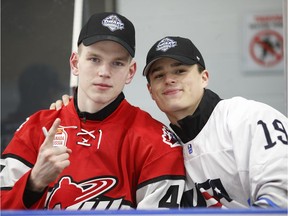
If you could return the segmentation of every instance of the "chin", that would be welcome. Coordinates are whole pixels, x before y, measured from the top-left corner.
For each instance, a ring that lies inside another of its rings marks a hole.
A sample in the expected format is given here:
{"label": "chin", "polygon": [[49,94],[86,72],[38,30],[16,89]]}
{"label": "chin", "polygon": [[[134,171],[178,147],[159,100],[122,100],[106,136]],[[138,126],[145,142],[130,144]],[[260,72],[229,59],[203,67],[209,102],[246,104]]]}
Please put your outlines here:
{"label": "chin", "polygon": [[178,106],[174,104],[167,105],[167,104],[164,106],[157,106],[161,109],[160,110],[166,113],[176,112],[181,110],[181,107]]}

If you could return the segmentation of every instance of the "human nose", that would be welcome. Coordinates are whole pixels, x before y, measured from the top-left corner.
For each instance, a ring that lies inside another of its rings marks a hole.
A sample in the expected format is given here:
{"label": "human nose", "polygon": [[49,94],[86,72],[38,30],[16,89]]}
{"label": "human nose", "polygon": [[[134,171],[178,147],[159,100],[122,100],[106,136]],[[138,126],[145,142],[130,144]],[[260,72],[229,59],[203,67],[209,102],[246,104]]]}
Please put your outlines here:
{"label": "human nose", "polygon": [[165,83],[169,84],[177,82],[176,81],[175,76],[172,75],[174,74],[167,73],[165,76]]}
{"label": "human nose", "polygon": [[110,69],[108,65],[104,64],[102,64],[102,65],[98,67],[98,75],[101,77],[110,77]]}

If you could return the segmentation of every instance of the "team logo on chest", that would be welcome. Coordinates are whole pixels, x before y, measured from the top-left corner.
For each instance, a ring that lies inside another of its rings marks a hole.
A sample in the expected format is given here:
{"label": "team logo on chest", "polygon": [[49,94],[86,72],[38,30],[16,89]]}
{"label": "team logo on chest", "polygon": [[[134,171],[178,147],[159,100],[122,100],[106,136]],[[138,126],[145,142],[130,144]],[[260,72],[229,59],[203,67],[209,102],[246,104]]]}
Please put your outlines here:
{"label": "team logo on chest", "polygon": [[104,194],[111,189],[117,184],[117,180],[113,177],[102,177],[84,181],[80,182],[73,181],[72,177],[64,176],[59,181],[55,188],[54,188],[49,196],[46,204],[46,208],[51,209],[66,209],[69,207],[77,206],[80,204]]}
{"label": "team logo on chest", "polygon": [[58,128],[53,141],[53,146],[66,146],[67,139],[67,135],[68,137],[66,130],[65,132],[64,128]]}

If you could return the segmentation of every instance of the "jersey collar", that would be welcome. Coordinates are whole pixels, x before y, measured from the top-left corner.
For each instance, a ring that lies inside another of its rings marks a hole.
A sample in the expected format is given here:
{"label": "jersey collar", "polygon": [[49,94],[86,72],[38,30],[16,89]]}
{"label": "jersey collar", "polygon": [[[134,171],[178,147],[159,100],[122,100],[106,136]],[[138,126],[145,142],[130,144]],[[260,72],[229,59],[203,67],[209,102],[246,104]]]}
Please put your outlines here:
{"label": "jersey collar", "polygon": [[74,95],[74,105],[76,109],[78,115],[80,119],[84,121],[89,120],[96,120],[101,121],[108,117],[111,114],[118,108],[120,104],[125,98],[124,94],[122,91],[115,100],[108,105],[102,109],[95,113],[81,112],[79,109],[77,101],[77,93],[78,89],[76,88]]}
{"label": "jersey collar", "polygon": [[212,91],[208,89],[205,89],[204,94],[201,100],[199,105],[193,115],[190,115],[178,121],[179,127],[176,125],[170,124],[170,126],[181,140],[185,143],[189,141],[194,139],[199,133],[205,125],[214,109],[220,100],[222,100],[217,94]]}

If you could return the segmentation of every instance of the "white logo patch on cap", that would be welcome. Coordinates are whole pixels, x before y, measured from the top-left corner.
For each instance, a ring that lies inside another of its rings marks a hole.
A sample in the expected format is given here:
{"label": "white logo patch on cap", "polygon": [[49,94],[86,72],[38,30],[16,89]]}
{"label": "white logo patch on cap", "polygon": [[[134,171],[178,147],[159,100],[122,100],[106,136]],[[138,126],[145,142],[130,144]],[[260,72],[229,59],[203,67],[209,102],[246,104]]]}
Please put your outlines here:
{"label": "white logo patch on cap", "polygon": [[102,20],[102,25],[109,28],[112,31],[120,30],[124,29],[124,25],[120,19],[115,15],[111,15]]}
{"label": "white logo patch on cap", "polygon": [[163,39],[159,42],[157,46],[156,51],[161,51],[165,52],[169,49],[174,47],[177,46],[177,42],[169,38],[165,38]]}

